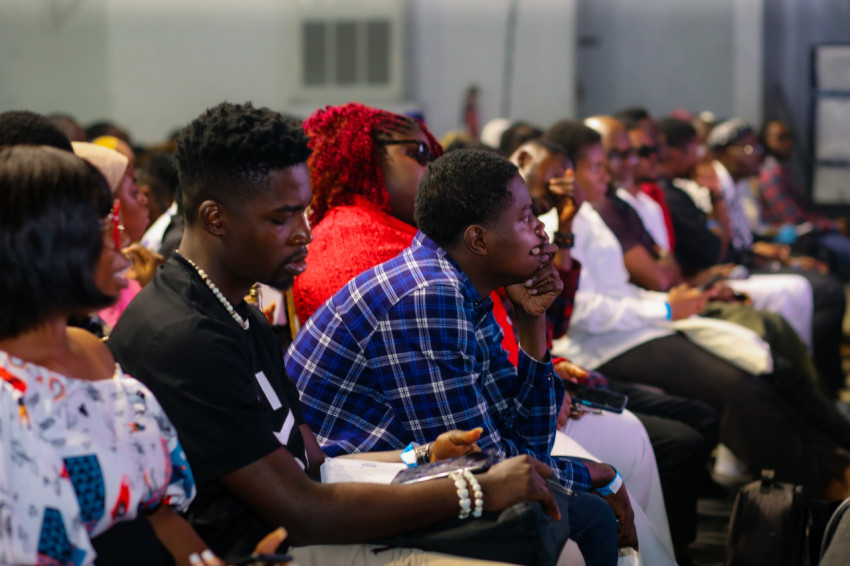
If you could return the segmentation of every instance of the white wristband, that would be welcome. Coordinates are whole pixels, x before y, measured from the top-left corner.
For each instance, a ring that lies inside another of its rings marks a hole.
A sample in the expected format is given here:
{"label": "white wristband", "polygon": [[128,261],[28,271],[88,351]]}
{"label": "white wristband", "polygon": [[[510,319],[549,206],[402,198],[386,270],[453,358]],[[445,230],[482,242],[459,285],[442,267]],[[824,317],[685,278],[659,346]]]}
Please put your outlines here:
{"label": "white wristband", "polygon": [[615,469],[615,477],[610,483],[603,487],[594,489],[600,495],[604,496],[611,495],[617,493],[623,484],[623,480],[619,473]]}

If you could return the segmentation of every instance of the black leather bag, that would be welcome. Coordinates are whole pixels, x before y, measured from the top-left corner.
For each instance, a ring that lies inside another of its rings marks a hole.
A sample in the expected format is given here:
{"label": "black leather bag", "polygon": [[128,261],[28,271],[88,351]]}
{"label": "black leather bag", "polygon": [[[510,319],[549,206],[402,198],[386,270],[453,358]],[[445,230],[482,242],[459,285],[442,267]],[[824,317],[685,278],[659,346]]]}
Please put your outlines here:
{"label": "black leather bag", "polygon": [[486,513],[479,519],[449,520],[428,528],[378,541],[374,543],[391,547],[412,548],[484,560],[489,560],[531,566],[551,566],[555,564],[570,534],[567,512],[570,496],[552,489],[552,494],[559,506],[562,517],[559,522],[546,515],[541,505],[536,502],[524,502],[516,504],[498,513]]}

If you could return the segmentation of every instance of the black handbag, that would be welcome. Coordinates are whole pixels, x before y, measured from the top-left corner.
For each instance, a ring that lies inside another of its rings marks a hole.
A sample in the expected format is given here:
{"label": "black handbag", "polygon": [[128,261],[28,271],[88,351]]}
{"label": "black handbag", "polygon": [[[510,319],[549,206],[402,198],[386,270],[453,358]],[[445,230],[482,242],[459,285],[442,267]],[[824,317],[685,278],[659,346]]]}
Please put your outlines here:
{"label": "black handbag", "polygon": [[499,513],[486,513],[479,519],[452,519],[427,528],[377,541],[373,544],[389,547],[412,548],[478,559],[512,563],[527,566],[551,566],[555,564],[570,534],[568,515],[569,496],[553,488],[551,492],[561,511],[562,519],[558,521],[547,515],[538,502],[523,502],[515,504]]}

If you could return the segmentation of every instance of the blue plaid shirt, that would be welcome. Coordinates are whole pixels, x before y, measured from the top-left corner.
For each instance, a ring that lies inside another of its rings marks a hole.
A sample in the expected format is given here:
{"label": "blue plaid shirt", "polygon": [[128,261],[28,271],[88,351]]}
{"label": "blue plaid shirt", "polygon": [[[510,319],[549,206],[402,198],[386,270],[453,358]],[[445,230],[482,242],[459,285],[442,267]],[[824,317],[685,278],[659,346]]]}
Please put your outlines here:
{"label": "blue plaid shirt", "polygon": [[564,485],[583,492],[591,488],[587,467],[574,459],[549,457],[555,433],[556,419],[564,391],[562,381],[554,375],[551,362],[538,362],[520,350],[518,367],[513,366],[501,345],[502,331],[493,317],[490,298],[483,298],[446,252],[420,232],[401,255],[357,276],[331,298],[308,320],[285,356],[286,371],[300,389],[303,415],[328,455],[402,448],[412,441],[426,443],[447,430],[484,427],[479,444],[482,448],[495,447],[502,457],[528,453],[549,464]]}

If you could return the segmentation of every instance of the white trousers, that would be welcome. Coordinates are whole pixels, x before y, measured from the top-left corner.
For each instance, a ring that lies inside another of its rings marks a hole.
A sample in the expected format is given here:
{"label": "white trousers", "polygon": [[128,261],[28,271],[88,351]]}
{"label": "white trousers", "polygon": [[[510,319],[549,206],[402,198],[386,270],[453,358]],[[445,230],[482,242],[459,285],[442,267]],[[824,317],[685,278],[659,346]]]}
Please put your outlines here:
{"label": "white trousers", "polygon": [[728,286],[738,292],[747,293],[752,299],[754,307],[772,311],[783,316],[798,334],[811,352],[812,337],[813,292],[810,283],[803,276],[790,274],[758,274],[742,280],[731,280],[727,281]]}
{"label": "white trousers", "polygon": [[[291,548],[290,553],[298,566],[483,566],[512,566],[504,563],[479,560],[423,551],[417,549],[395,548],[384,550],[376,554],[371,551],[378,546],[362,544],[358,545],[319,545]],[[585,566],[584,560],[575,542],[569,539],[557,562],[557,566]]]}
{"label": "white trousers", "polygon": [[676,565],[671,536],[655,456],[646,431],[635,415],[627,410],[621,414],[605,411],[600,414],[585,414],[580,420],[569,419],[563,431],[559,431],[553,455],[568,455],[607,463],[615,467],[620,473],[628,490],[635,515],[635,524],[639,541],[641,562],[646,565]]}

